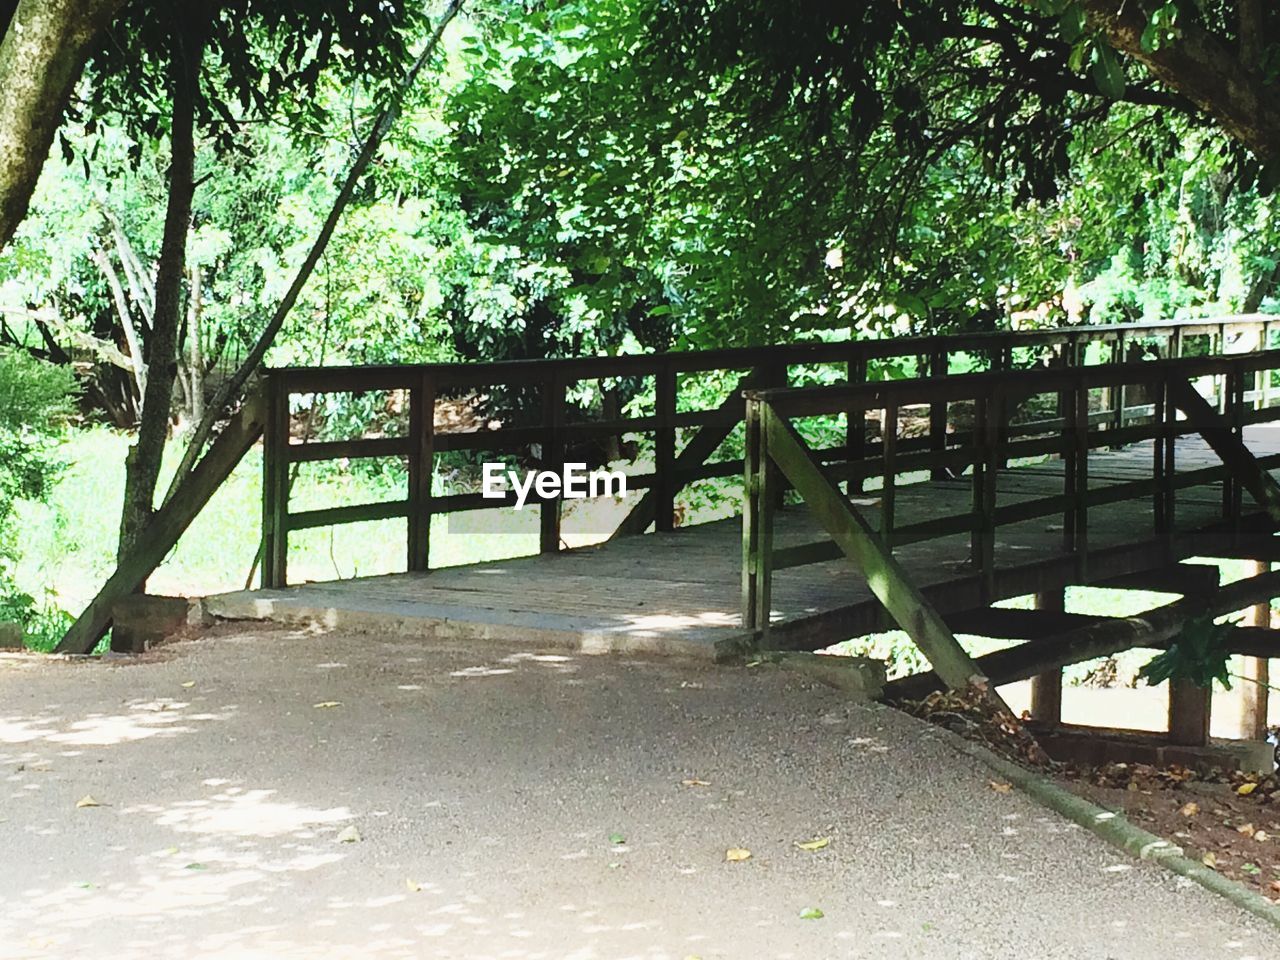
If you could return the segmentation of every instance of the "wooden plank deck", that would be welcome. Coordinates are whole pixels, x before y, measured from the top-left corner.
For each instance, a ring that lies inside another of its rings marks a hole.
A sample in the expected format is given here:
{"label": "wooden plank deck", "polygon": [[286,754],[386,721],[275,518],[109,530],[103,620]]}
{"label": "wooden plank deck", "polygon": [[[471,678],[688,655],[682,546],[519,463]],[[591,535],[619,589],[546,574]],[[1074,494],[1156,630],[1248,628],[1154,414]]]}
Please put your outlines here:
{"label": "wooden plank deck", "polygon": [[[593,652],[649,652],[713,657],[746,639],[740,620],[741,521],[733,519],[548,554],[434,570],[226,594],[206,599],[208,613],[230,619],[262,619],[356,629],[377,629],[459,639],[500,639]],[[1095,582],[1191,556],[1213,554],[1223,535],[1209,532],[1223,520],[1221,483],[1178,491],[1173,540],[1154,536],[1152,499],[1134,499],[1090,508],[1086,582]],[[783,645],[811,649],[883,628],[882,611],[857,573],[842,559],[775,572],[772,601],[773,640]],[[1078,557],[1063,550],[1061,517],[1045,517],[999,527],[996,538],[995,600],[1082,582]],[[943,614],[982,606],[981,579],[970,566],[967,534],[902,545],[894,552],[915,582]],[[896,526],[970,513],[970,479],[898,483],[895,516]],[[1062,461],[1049,460],[999,471],[997,503],[1002,506],[1062,493]],[[1152,444],[1147,441],[1118,450],[1092,452],[1089,458],[1090,490],[1151,476]],[[823,539],[801,505],[777,514],[776,549]],[[1187,437],[1177,444],[1177,468],[1180,473],[1221,463],[1200,439]],[[1280,431],[1252,426],[1245,431],[1245,442],[1257,456],[1280,453]],[[874,527],[880,521],[875,491],[853,500]],[[1251,504],[1246,494],[1243,527],[1251,530]]]}

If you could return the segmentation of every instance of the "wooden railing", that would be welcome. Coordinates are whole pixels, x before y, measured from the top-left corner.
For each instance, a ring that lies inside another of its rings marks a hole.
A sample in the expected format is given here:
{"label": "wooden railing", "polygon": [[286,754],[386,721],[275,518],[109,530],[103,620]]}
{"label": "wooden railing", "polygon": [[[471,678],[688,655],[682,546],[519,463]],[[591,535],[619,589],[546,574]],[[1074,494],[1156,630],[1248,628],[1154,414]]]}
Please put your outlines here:
{"label": "wooden railing", "polygon": [[[738,387],[784,387],[815,366],[852,387],[865,383],[878,362],[911,359],[917,366],[918,381],[962,376],[956,369],[967,360],[997,370],[1079,366],[1090,343],[1107,344],[1103,362],[1119,362],[1135,343],[1160,356],[1178,356],[1198,338],[1207,338],[1206,353],[1220,352],[1233,337],[1253,337],[1265,346],[1277,320],[1259,315],[1215,320],[998,332],[612,357],[408,366],[274,369],[265,378],[266,414],[263,503],[263,585],[279,587],[287,583],[288,540],[291,532],[321,526],[397,518],[407,519],[406,569],[420,572],[431,567],[430,534],[432,516],[509,505],[515,500],[485,499],[478,493],[432,494],[437,455],[451,451],[525,451],[541,469],[560,470],[568,446],[592,438],[648,433],[653,443],[653,470],[628,477],[628,488],[646,491],[614,535],[673,528],[677,493],[690,482],[742,474],[742,459],[709,460],[744,417],[738,390],[715,406],[697,407],[681,379],[719,373],[740,376]],[[407,465],[408,485],[404,499],[299,510],[290,508],[290,475],[296,464],[366,457],[401,457]],[[407,394],[408,424],[403,435],[316,439],[291,436],[293,401],[298,395],[394,391]],[[880,472],[879,459],[932,450],[939,472],[956,461],[947,430],[945,391],[928,400],[929,435],[888,446],[867,441],[866,413],[874,408],[874,391],[852,391],[840,411],[848,425],[845,443],[825,454],[846,460],[846,480],[855,488]],[[480,394],[498,388],[525,391],[536,414],[520,422],[467,430],[437,428],[435,411],[442,397]],[[623,378],[651,383],[652,411],[638,417],[574,418],[568,397],[577,383]],[[540,512],[540,550],[551,553],[561,547],[561,501],[534,498]],[[1113,405],[1117,427],[1150,413],[1150,404],[1136,404],[1119,392]],[[922,398],[909,390],[901,394],[898,410]]]}
{"label": "wooden railing", "polygon": [[[940,618],[893,559],[895,546],[967,534],[972,576],[980,578],[982,604],[997,600],[995,534],[1000,526],[1040,518],[1061,519],[1062,552],[1074,558],[1076,582],[1088,583],[1090,508],[1100,505],[1151,497],[1154,537],[1173,538],[1178,490],[1223,482],[1223,518],[1230,522],[1241,517],[1241,494],[1245,490],[1280,524],[1280,490],[1266,470],[1280,465],[1280,453],[1255,458],[1242,443],[1241,432],[1247,424],[1280,420],[1280,406],[1271,405],[1271,376],[1280,366],[1280,349],[1245,354],[976,374],[826,388],[746,391],[747,445],[743,539],[742,623],[767,642],[774,571],[847,556],[864,577],[873,593],[931,661],[942,681],[963,687],[976,671]],[[928,475],[941,470],[958,479],[968,470],[971,511],[903,524],[895,515],[895,492],[902,474]],[[805,419],[852,410],[880,412],[883,438],[869,449],[854,451],[812,449],[796,426]],[[999,503],[997,474],[1009,460],[1061,457],[1063,486],[1056,495]],[[1150,477],[1089,487],[1089,450],[1153,441]],[[897,438],[900,413],[908,404],[967,408],[973,425],[964,431],[929,436],[909,452]],[[780,549],[773,547],[774,518],[783,482],[795,489],[828,536],[812,543]],[[1189,434],[1200,434],[1222,461],[1208,468],[1177,470],[1177,440]],[[878,524],[874,527],[846,495],[866,477],[880,476]],[[1010,414],[1030,398],[1052,398],[1055,416],[1019,420]],[[1144,404],[1132,407],[1123,398],[1144,392]]]}

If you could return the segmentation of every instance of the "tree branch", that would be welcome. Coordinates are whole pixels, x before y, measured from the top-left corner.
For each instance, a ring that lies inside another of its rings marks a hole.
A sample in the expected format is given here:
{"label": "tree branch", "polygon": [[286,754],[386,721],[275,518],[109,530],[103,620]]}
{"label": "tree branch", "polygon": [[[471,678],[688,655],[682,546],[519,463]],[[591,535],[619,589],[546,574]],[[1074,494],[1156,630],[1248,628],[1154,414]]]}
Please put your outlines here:
{"label": "tree branch", "polygon": [[450,0],[433,33],[367,136],[360,153],[354,161],[308,254],[270,320],[237,370],[220,385],[204,416],[197,424],[163,502],[168,503],[193,468],[218,419],[240,395],[245,385],[261,364],[280,329],[313,272],[354,193],[358,183],[400,113],[405,97],[438,46],[445,29],[462,7],[464,0]]}

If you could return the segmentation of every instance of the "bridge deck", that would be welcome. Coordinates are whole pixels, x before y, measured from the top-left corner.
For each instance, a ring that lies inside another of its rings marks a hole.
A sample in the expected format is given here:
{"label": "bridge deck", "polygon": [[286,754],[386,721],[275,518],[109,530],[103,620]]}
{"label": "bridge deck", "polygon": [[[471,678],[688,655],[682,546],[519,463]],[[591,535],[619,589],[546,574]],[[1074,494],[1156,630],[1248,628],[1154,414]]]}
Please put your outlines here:
{"label": "bridge deck", "polygon": [[[733,519],[549,554],[435,570],[226,594],[206,601],[213,615],[408,632],[467,639],[502,639],[597,652],[662,652],[710,656],[744,636],[740,620],[741,528]],[[1220,483],[1180,490],[1177,498],[1176,539],[1172,546],[1153,535],[1153,506],[1149,496],[1090,508],[1089,582],[1147,569],[1172,559],[1215,553],[1209,529],[1223,518]],[[775,572],[773,594],[774,638],[786,645],[812,649],[882,628],[881,613],[864,580],[840,559]],[[1080,582],[1075,558],[1063,552],[1060,518],[1039,518],[997,529],[995,590],[997,599]],[[957,535],[900,546],[894,555],[943,614],[982,606],[980,579],[969,566],[969,537]],[[972,493],[969,479],[898,484],[895,517],[899,525],[969,513]],[[1063,462],[1049,460],[1001,470],[997,495],[1002,505],[1061,493]],[[1089,455],[1090,490],[1149,476],[1153,454],[1151,441]],[[780,548],[822,538],[802,505],[778,512],[775,545]],[[1200,438],[1186,437],[1177,446],[1178,472],[1222,463]],[[1244,439],[1255,455],[1280,453],[1277,431],[1250,426]],[[875,491],[854,501],[873,526],[879,521]]]}

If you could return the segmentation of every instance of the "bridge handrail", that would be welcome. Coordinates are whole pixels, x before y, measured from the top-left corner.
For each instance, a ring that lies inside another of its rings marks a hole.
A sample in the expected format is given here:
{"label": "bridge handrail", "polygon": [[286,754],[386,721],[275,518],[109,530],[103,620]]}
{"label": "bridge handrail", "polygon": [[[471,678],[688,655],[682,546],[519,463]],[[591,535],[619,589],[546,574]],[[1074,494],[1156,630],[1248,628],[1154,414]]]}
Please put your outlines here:
{"label": "bridge handrail", "polygon": [[[654,469],[628,476],[628,486],[645,494],[619,528],[620,534],[673,528],[676,493],[689,482],[741,474],[742,459],[709,460],[743,418],[743,403],[736,389],[717,408],[681,410],[680,375],[747,371],[741,386],[786,386],[791,368],[836,364],[852,386],[819,389],[847,391],[848,442],[836,452],[865,466],[849,468],[851,480],[869,476],[866,413],[879,402],[913,390],[929,394],[931,443],[936,445],[946,432],[946,397],[952,395],[950,380],[988,375],[950,373],[951,359],[958,352],[979,352],[1007,378],[1024,358],[1016,350],[1040,351],[1030,359],[1076,367],[1084,361],[1084,345],[1097,342],[1111,343],[1110,360],[1122,368],[1126,342],[1158,340],[1157,352],[1179,354],[1190,337],[1206,336],[1222,350],[1231,334],[1256,330],[1265,345],[1280,317],[1247,315],[1207,319],[971,333],[932,337],[806,343],[606,357],[391,366],[272,368],[263,379],[267,411],[264,443],[263,584],[285,586],[289,532],[321,526],[384,519],[408,518],[408,570],[429,569],[431,515],[501,506],[513,501],[486,500],[477,493],[431,494],[436,454],[460,450],[494,451],[537,447],[542,468],[559,470],[568,444],[585,439],[646,432],[654,437]],[[363,457],[404,457],[408,462],[409,492],[404,499],[298,511],[289,509],[291,474],[296,463]],[[299,394],[357,393],[400,389],[408,392],[409,424],[406,435],[317,440],[291,437],[290,398]],[[438,398],[449,393],[478,392],[497,386],[536,387],[541,393],[536,423],[477,429],[447,429],[434,424]],[[653,379],[653,413],[593,420],[574,417],[567,396],[573,383],[623,377]],[[870,361],[905,357],[924,358],[923,374],[913,379],[865,384]],[[540,507],[540,548],[547,553],[561,548],[559,498],[530,499]],[[696,429],[692,439],[680,449],[677,432]],[[1027,374],[1043,384],[1048,370]],[[901,444],[904,453],[921,446],[914,441]],[[1120,420],[1128,410],[1122,400]]]}

